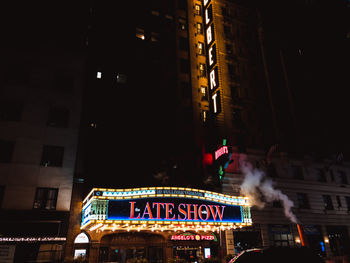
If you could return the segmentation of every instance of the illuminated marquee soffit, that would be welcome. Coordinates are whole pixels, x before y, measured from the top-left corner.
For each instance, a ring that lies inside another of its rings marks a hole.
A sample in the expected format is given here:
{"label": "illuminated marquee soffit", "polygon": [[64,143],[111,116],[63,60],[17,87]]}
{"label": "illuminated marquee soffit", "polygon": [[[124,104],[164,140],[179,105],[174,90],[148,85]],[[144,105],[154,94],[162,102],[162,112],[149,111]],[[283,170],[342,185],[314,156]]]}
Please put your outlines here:
{"label": "illuminated marquee soffit", "polygon": [[250,205],[247,197],[227,195],[209,191],[190,188],[174,187],[147,187],[143,188],[119,189],[93,188],[84,200],[82,209],[83,213],[88,207],[97,202],[106,203],[111,200],[133,200],[145,198],[156,198],[163,197],[184,198],[196,200],[210,201],[220,204],[224,204],[238,206],[242,207],[249,215],[244,218],[243,222],[211,222],[171,221],[164,220],[160,221],[144,220],[109,220],[105,214],[89,216],[88,220],[82,222],[81,229],[92,231],[145,231],[143,230],[152,231],[200,231],[204,232],[209,231],[217,231],[252,225],[250,214]]}

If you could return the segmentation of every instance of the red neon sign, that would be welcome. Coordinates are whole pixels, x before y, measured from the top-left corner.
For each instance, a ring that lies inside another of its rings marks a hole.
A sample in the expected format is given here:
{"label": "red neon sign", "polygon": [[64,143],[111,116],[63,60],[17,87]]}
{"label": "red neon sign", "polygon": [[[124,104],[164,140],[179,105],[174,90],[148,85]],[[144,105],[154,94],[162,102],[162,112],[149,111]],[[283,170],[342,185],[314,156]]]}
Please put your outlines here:
{"label": "red neon sign", "polygon": [[149,219],[182,220],[193,220],[197,221],[199,220],[206,221],[210,219],[214,221],[222,221],[224,216],[225,206],[221,205],[211,205],[201,204],[201,205],[190,203],[180,203],[176,207],[174,203],[146,202],[143,208],[136,210],[135,201],[129,202],[130,206],[130,210],[129,219]]}
{"label": "red neon sign", "polygon": [[222,146],[222,147],[215,151],[215,160],[216,160],[223,155],[227,153],[228,153],[228,147],[226,146]]}
{"label": "red neon sign", "polygon": [[215,237],[212,235],[186,235],[180,234],[182,235],[173,235],[171,236],[171,240],[182,240],[189,241],[194,240],[198,241],[205,240],[215,240]]}

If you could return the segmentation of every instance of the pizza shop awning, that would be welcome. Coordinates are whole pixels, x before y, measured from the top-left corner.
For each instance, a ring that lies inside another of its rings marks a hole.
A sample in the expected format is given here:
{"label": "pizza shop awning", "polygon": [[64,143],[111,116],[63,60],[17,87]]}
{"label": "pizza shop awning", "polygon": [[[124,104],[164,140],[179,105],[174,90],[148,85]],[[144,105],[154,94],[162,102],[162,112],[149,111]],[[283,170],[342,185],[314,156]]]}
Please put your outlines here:
{"label": "pizza shop awning", "polygon": [[120,230],[129,231],[186,231],[190,230],[197,231],[216,231],[230,229],[252,225],[249,201],[247,197],[233,196],[199,189],[176,187],[148,187],[146,188],[120,189],[115,189],[93,188],[83,201],[81,229],[89,231],[116,231]]}

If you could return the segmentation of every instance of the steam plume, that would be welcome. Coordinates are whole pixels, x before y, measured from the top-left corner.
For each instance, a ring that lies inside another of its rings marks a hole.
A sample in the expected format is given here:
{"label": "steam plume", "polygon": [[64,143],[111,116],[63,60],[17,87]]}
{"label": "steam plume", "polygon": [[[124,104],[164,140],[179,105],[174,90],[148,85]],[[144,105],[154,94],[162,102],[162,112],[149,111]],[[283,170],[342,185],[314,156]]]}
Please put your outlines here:
{"label": "steam plume", "polygon": [[244,179],[240,187],[240,193],[250,198],[252,205],[256,206],[260,209],[264,208],[265,204],[262,200],[262,196],[266,202],[270,202],[279,200],[282,204],[284,209],[284,213],[286,217],[290,219],[293,223],[297,223],[297,218],[293,213],[291,209],[295,204],[289,199],[287,195],[283,194],[280,190],[274,188],[274,184],[272,180],[266,177],[264,172],[258,169],[254,169],[250,163],[243,161],[240,162],[241,170],[244,175]]}

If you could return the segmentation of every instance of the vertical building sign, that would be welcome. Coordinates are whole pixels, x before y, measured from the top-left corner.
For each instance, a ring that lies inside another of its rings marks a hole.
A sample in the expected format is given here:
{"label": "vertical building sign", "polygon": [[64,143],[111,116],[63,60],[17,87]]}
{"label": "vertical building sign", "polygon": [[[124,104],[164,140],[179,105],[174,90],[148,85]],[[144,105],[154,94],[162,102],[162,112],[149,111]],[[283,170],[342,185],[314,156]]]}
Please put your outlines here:
{"label": "vertical building sign", "polygon": [[210,100],[210,107],[211,111],[215,116],[221,112],[221,98],[219,89],[219,78],[217,62],[217,52],[215,40],[215,26],[213,20],[213,8],[211,0],[203,0],[204,16],[203,20],[205,25],[205,37],[206,47],[208,76]]}

